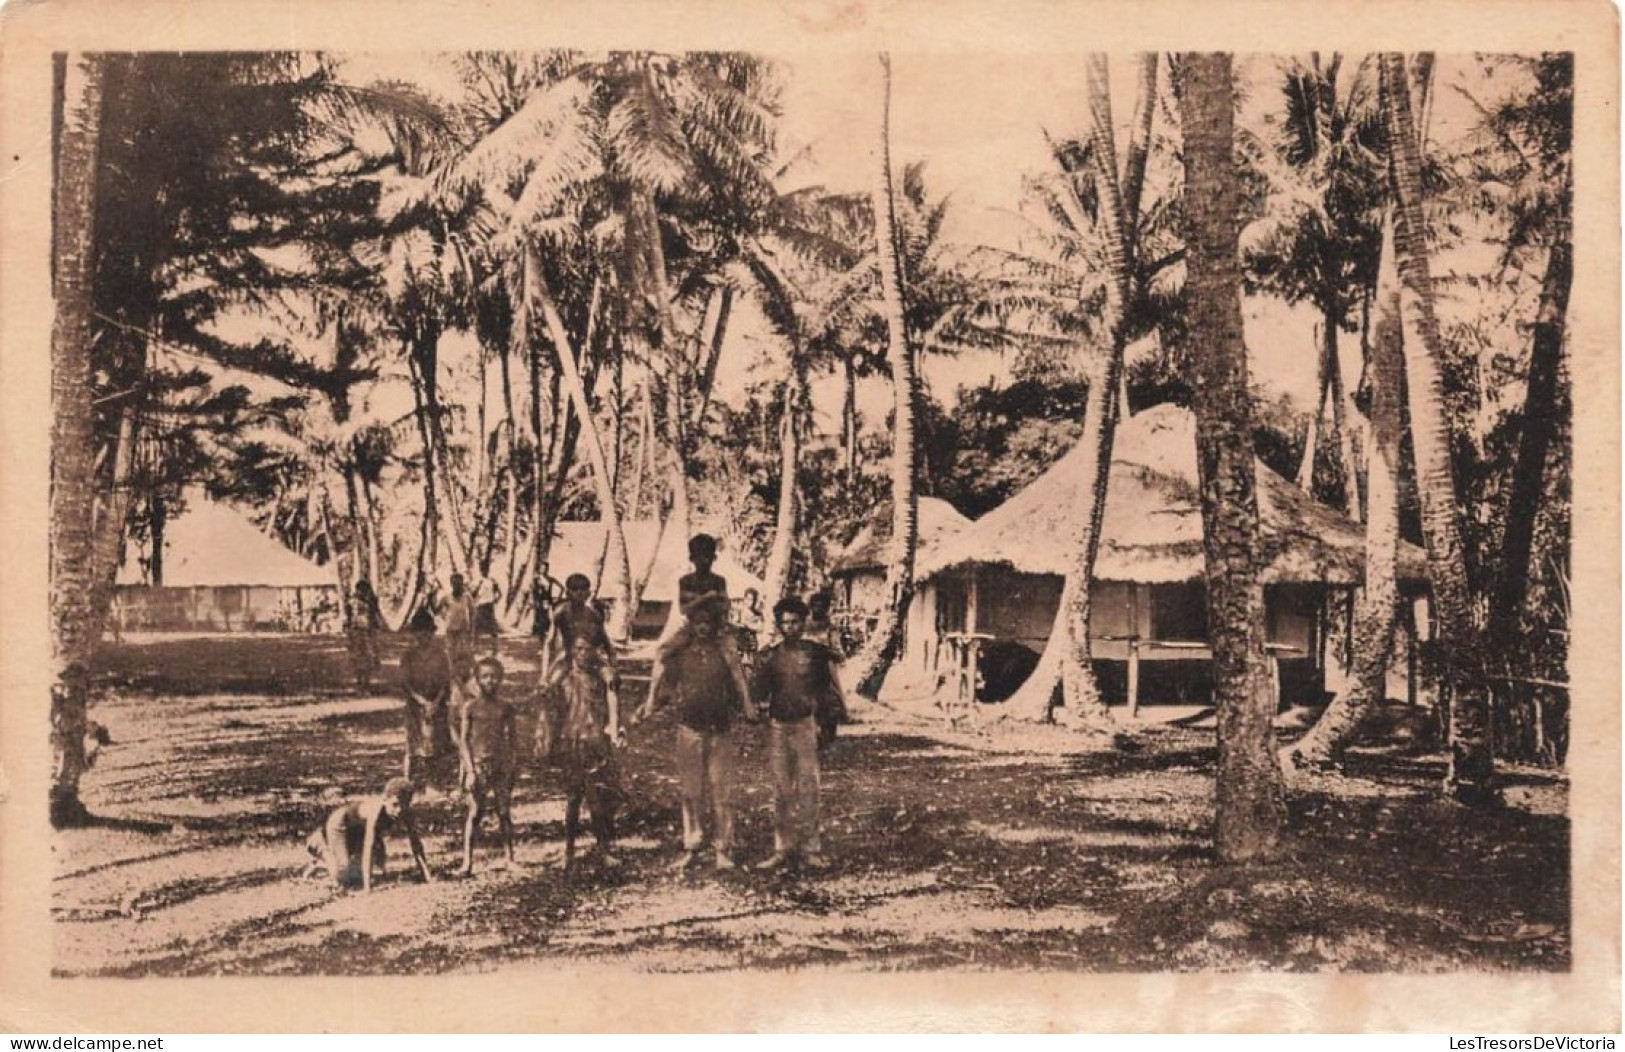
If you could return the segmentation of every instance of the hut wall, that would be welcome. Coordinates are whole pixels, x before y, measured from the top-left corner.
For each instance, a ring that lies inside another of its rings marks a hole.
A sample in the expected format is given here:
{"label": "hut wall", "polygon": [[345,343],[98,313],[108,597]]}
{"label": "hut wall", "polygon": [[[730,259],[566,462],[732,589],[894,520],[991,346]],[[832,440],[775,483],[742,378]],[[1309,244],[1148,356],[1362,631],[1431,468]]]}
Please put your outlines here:
{"label": "hut wall", "polygon": [[316,630],[331,626],[314,623],[310,617],[324,602],[335,611],[339,593],[335,587],[221,586],[161,587],[129,585],[116,588],[116,615],[121,630],[158,632]]}

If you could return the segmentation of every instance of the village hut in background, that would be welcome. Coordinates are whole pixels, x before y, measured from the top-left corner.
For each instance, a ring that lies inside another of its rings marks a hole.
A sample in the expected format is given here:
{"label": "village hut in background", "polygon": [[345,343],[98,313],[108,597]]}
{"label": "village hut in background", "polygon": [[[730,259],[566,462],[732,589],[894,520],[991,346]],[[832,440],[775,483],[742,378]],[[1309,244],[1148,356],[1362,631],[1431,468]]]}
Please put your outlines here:
{"label": "village hut in background", "polygon": [[113,616],[118,631],[194,632],[279,631],[337,631],[341,627],[340,584],[335,566],[321,566],[258,529],[248,518],[232,508],[200,496],[189,498],[187,509],[165,526],[157,559],[149,549],[128,544],[116,581]]}
{"label": "village hut in background", "polygon": [[[635,639],[657,638],[669,624],[677,597],[679,579],[692,569],[688,556],[688,535],[675,528],[662,529],[658,520],[639,520],[623,524],[633,578],[646,580],[639,606],[632,619],[632,634]],[[557,524],[547,572],[556,582],[563,582],[570,574],[581,573],[593,580],[596,600],[607,603],[621,601],[625,598],[604,573],[607,531],[600,521],[567,521]],[[727,581],[738,621],[749,621],[744,608],[751,593],[759,598],[764,587],[762,580],[739,563],[725,543],[720,546],[714,570]],[[709,532],[720,537],[716,531],[698,528],[693,532]]]}
{"label": "village hut in background", "polygon": [[[1165,404],[1125,419],[1118,425],[1092,595],[1091,637],[1098,677],[1108,701],[1125,702],[1133,711],[1143,702],[1207,703],[1211,696],[1211,652],[1208,645],[1200,500],[1197,483],[1194,417],[1185,409]],[[913,692],[954,680],[969,684],[982,701],[1007,699],[1036,665],[1053,625],[1078,530],[1073,518],[1086,480],[1082,448],[1075,448],[1010,500],[921,554],[917,569],[921,583],[908,615],[905,653],[887,687]],[[1267,640],[1282,700],[1321,701],[1326,679],[1325,625],[1328,598],[1346,594],[1363,578],[1364,529],[1260,463],[1257,467]],[[1403,591],[1415,597],[1425,579],[1425,555],[1414,545],[1402,544],[1397,568]]]}
{"label": "village hut in background", "polygon": [[[855,640],[865,639],[877,623],[881,610],[890,598],[886,590],[887,561],[889,553],[891,518],[889,504],[883,516],[865,526],[833,560],[828,571],[836,622]],[[972,522],[946,501],[932,497],[923,497],[918,500],[919,551],[922,558]]]}

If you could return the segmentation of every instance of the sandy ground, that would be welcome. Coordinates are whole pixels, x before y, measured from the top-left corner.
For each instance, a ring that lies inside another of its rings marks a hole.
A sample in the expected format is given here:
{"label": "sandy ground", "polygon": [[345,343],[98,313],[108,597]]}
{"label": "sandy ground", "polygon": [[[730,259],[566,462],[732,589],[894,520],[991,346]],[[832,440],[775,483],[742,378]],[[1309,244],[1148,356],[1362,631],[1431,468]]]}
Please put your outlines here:
{"label": "sandy ground", "polygon": [[[1064,728],[1002,724],[977,731],[951,730],[928,709],[867,709],[824,758],[825,832],[831,867],[819,874],[676,872],[678,820],[668,720],[637,727],[623,758],[628,801],[614,870],[587,853],[571,874],[562,869],[562,802],[550,777],[527,772],[517,794],[518,862],[508,867],[483,850],[472,879],[455,879],[455,801],[432,794],[418,807],[438,882],[411,877],[403,843],[392,843],[390,874],[368,895],[301,878],[304,838],[336,801],[375,790],[398,769],[403,739],[401,705],[386,688],[360,694],[346,688],[339,640],[217,638],[131,641],[115,649],[96,715],[116,740],[85,780],[85,801],[102,823],[55,836],[55,970],[62,975],[400,974],[597,964],[662,972],[743,968],[1392,971],[1563,970],[1570,964],[1567,782],[1554,772],[1509,771],[1506,808],[1473,813],[1437,799],[1443,758],[1379,743],[1358,750],[1342,773],[1293,785],[1289,849],[1280,861],[1244,869],[1219,865],[1211,854],[1213,731],[1169,726],[1153,705],[1113,749],[1091,749]],[[742,730],[741,827],[747,864],[771,851],[771,797],[759,728]],[[516,700],[528,707],[533,665],[520,642],[504,645]]]}

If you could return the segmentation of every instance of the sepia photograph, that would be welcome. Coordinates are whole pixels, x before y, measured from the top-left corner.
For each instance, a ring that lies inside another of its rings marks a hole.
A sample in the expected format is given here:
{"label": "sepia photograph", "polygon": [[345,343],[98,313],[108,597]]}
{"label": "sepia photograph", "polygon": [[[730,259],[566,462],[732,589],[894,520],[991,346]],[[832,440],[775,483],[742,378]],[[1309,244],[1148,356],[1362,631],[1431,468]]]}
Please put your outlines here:
{"label": "sepia photograph", "polygon": [[[6,615],[47,626],[7,749],[37,752],[45,779],[9,779],[8,805],[42,812],[39,966],[55,981],[615,974],[623,985],[678,975],[1264,976],[1567,979],[1577,968],[1577,885],[1618,925],[1618,780],[1603,785],[1601,869],[1578,871],[1571,744],[1605,732],[1617,768],[1618,678],[1580,682],[1571,640],[1617,624],[1618,422],[1601,475],[1577,477],[1576,405],[1590,376],[1617,385],[1617,290],[1591,318],[1575,311],[1577,190],[1618,192],[1576,185],[1576,57],[1573,48],[1390,50],[1343,46],[1330,25],[1322,49],[1094,49],[1085,38],[1042,49],[634,46],[404,47],[50,48],[29,71],[51,135],[30,156],[50,194],[34,365],[40,377],[42,606]],[[1613,608],[1577,599],[1576,506],[1602,507]],[[1615,988],[1582,1018],[1618,1029],[1619,932],[1601,932]]]}

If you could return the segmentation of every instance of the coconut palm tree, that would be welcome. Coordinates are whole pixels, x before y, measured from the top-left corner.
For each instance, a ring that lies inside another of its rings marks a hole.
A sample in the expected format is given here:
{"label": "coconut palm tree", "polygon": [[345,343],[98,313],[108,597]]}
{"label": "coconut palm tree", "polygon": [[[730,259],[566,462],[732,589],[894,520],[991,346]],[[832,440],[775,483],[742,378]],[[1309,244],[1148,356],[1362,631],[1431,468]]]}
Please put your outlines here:
{"label": "coconut palm tree", "polygon": [[1399,282],[1410,419],[1432,596],[1449,707],[1447,791],[1462,803],[1485,804],[1495,799],[1488,674],[1482,636],[1474,622],[1455,481],[1449,450],[1449,428],[1441,368],[1443,350],[1434,305],[1421,195],[1421,156],[1405,57],[1397,53],[1383,53],[1379,59],[1380,88],[1388,136],[1390,175],[1393,196],[1395,256]]}
{"label": "coconut palm tree", "polygon": [[79,796],[79,781],[85,766],[84,742],[92,658],[100,634],[91,602],[92,519],[95,500],[91,351],[97,160],[102,128],[104,57],[94,54],[74,54],[58,59],[64,69],[55,181],[53,243],[55,315],[52,334],[52,466],[50,494],[51,605],[53,625],[51,732],[53,767],[50,801],[50,820],[57,827],[82,823],[88,817]]}
{"label": "coconut palm tree", "polygon": [[908,293],[904,283],[893,181],[890,132],[892,68],[889,52],[878,55],[883,79],[873,200],[878,265],[881,279],[881,307],[887,331],[887,361],[890,368],[894,402],[892,471],[893,518],[886,585],[888,598],[876,630],[854,661],[853,681],[857,692],[871,699],[877,695],[883,678],[902,646],[903,618],[913,594],[915,557],[918,544],[918,452],[915,440],[915,420],[920,396],[916,354],[907,320]]}
{"label": "coconut palm tree", "polygon": [[1175,70],[1184,134],[1187,259],[1186,296],[1191,323],[1198,340],[1194,394],[1208,604],[1218,721],[1219,756],[1215,802],[1217,850],[1221,859],[1237,863],[1268,857],[1276,851],[1285,819],[1284,791],[1273,742],[1274,692],[1264,645],[1265,609],[1258,557],[1258,510],[1245,344],[1243,332],[1238,244],[1240,197],[1234,159],[1234,86],[1228,53],[1180,55]]}
{"label": "coconut palm tree", "polygon": [[1124,352],[1137,326],[1145,324],[1152,277],[1175,257],[1149,261],[1144,258],[1146,224],[1141,212],[1156,96],[1158,56],[1152,52],[1137,59],[1137,87],[1132,132],[1120,175],[1111,107],[1108,62],[1103,54],[1090,55],[1086,66],[1090,113],[1088,137],[1080,144],[1065,144],[1056,152],[1059,163],[1074,172],[1087,164],[1087,178],[1049,197],[1055,212],[1075,234],[1089,231],[1098,251],[1099,277],[1087,274],[1080,301],[1100,301],[1102,345],[1089,379],[1081,441],[1087,453],[1084,474],[1091,481],[1075,514],[1078,527],[1077,545],[1048,643],[1036,669],[1010,703],[1011,712],[1042,718],[1048,716],[1058,686],[1070,721],[1081,730],[1104,731],[1112,721],[1094,677],[1090,633],[1092,578],[1106,501],[1113,440],[1121,403]]}
{"label": "coconut palm tree", "polygon": [[1296,768],[1326,766],[1342,752],[1368,713],[1385,700],[1398,610],[1396,571],[1400,525],[1399,490],[1404,394],[1404,351],[1400,315],[1399,285],[1390,222],[1384,226],[1366,369],[1370,395],[1370,442],[1368,448],[1364,581],[1354,610],[1352,687],[1335,698],[1307,734],[1285,752],[1285,760]]}
{"label": "coconut palm tree", "polygon": [[1321,437],[1320,425],[1329,407],[1338,447],[1344,504],[1354,518],[1362,518],[1350,415],[1339,362],[1337,333],[1354,328],[1356,310],[1374,283],[1380,204],[1384,195],[1381,115],[1376,106],[1375,78],[1369,59],[1348,70],[1340,53],[1325,60],[1316,52],[1307,59],[1287,59],[1282,70],[1283,116],[1273,143],[1245,133],[1239,139],[1249,170],[1266,187],[1261,215],[1243,233],[1249,283],[1292,302],[1310,302],[1320,314],[1316,397],[1299,475],[1300,488],[1310,491]]}

